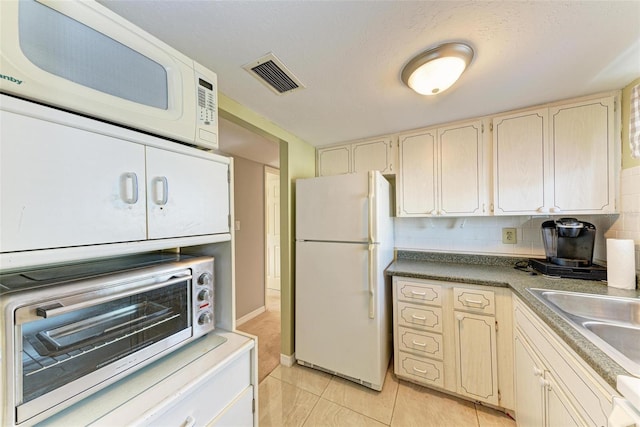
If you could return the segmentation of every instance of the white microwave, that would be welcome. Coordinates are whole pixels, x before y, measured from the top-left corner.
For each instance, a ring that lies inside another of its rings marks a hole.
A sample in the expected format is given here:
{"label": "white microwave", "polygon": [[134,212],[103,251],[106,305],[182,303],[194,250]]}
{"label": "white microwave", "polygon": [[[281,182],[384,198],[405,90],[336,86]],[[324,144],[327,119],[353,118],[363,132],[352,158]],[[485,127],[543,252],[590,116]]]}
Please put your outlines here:
{"label": "white microwave", "polygon": [[21,0],[0,2],[0,91],[9,94],[179,141],[211,149],[218,149],[217,75],[94,1]]}

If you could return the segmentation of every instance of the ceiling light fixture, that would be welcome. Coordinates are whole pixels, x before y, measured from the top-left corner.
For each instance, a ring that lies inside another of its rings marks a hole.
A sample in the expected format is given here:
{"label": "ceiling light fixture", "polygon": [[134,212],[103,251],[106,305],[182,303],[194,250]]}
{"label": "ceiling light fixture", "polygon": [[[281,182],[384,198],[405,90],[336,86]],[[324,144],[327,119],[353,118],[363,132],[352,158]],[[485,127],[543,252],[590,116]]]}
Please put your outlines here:
{"label": "ceiling light fixture", "polygon": [[412,89],[418,93],[424,95],[434,95],[443,92],[455,83],[474,57],[474,51],[469,45],[462,43],[446,43],[423,52],[414,58],[403,68],[401,76],[403,82]]}

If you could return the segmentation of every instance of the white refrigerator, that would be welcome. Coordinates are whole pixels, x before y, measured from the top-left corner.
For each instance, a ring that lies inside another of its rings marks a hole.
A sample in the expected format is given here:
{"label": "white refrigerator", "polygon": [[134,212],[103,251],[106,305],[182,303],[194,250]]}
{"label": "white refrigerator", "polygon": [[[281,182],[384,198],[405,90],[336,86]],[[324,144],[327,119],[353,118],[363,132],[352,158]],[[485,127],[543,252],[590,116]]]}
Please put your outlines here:
{"label": "white refrigerator", "polygon": [[296,181],[296,251],[295,294],[295,356],[299,363],[333,373],[376,390],[381,390],[392,352],[390,285],[384,276],[384,270],[393,260],[392,192],[388,182],[378,171],[304,179]]}

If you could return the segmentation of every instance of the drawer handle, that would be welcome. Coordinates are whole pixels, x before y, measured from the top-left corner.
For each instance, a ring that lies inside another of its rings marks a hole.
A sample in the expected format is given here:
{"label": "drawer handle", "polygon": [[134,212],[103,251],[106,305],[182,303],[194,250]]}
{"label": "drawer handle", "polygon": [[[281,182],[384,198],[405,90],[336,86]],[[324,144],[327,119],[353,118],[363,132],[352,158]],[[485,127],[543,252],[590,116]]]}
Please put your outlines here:
{"label": "drawer handle", "polygon": [[422,370],[415,367],[413,367],[413,370],[417,372],[422,374],[426,374],[427,372],[427,370]]}
{"label": "drawer handle", "polygon": [[418,342],[416,340],[412,340],[412,344],[415,345],[423,347],[426,347],[426,343]]}
{"label": "drawer handle", "polygon": [[414,314],[413,313],[412,318],[416,320],[420,320],[422,321],[426,320],[426,317],[422,316],[419,316]]}
{"label": "drawer handle", "polygon": [[426,296],[426,292],[420,292],[413,290],[411,291],[412,295],[421,296]]}
{"label": "drawer handle", "polygon": [[182,426],[185,427],[192,427],[195,425],[196,421],[196,419],[195,418],[191,416],[187,416],[187,417],[183,423]]}
{"label": "drawer handle", "polygon": [[481,306],[483,305],[483,302],[479,300],[475,300],[465,299],[465,303],[470,305]]}

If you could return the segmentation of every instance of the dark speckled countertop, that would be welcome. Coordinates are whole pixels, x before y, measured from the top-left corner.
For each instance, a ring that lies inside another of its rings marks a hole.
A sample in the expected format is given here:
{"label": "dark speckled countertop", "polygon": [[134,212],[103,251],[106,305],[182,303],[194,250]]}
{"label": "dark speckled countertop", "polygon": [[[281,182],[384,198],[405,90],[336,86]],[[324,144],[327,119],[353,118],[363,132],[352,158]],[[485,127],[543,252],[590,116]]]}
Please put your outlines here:
{"label": "dark speckled countertop", "polygon": [[538,274],[534,275],[514,268],[516,262],[526,260],[521,258],[474,255],[450,254],[407,251],[398,251],[396,260],[386,270],[387,275],[446,281],[487,286],[508,287],[548,325],[561,338],[607,382],[615,389],[617,375],[630,375],[627,371],[615,362],[576,330],[566,321],[551,310],[526,290],[528,288],[538,288],[627,297],[640,297],[640,291],[609,288],[605,282],[552,278]]}

